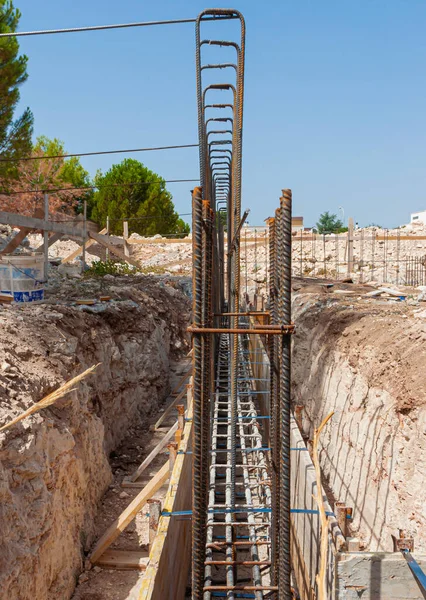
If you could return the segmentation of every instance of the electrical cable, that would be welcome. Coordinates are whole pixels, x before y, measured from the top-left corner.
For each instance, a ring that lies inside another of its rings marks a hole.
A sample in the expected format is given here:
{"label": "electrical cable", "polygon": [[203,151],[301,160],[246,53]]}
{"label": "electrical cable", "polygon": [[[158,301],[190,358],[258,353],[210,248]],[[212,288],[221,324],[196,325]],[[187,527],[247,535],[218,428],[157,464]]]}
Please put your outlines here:
{"label": "electrical cable", "polygon": [[38,190],[19,190],[11,192],[0,190],[0,195],[6,195],[8,196],[20,194],[42,194],[52,192],[83,190],[88,190],[101,189],[109,187],[115,187],[138,186],[155,184],[170,183],[199,182],[199,179],[176,179],[174,180],[158,180],[143,182],[115,183],[105,184],[99,187],[95,185],[91,186],[82,186],[62,188],[50,188]]}
{"label": "electrical cable", "polygon": [[[138,22],[119,24],[92,26],[88,26],[69,28],[43,30],[39,30],[22,32],[15,32],[1,33],[0,38],[9,37],[17,37],[41,35],[45,35],[69,33],[74,33],[118,29],[144,27],[162,25],[178,24],[195,23],[197,19],[193,18],[188,18],[186,19],[162,20],[158,21]],[[232,15],[226,16],[219,16],[205,17],[202,21],[225,20],[234,19],[238,17]]]}
{"label": "electrical cable", "polygon": [[154,151],[174,149],[178,149],[198,147],[198,144],[185,144],[183,145],[178,145],[155,147],[139,148],[133,149],[115,150],[91,152],[46,156],[32,156],[17,158],[0,158],[0,162],[17,162],[37,160],[45,160],[62,158],[81,157],[85,156],[106,155],[122,153],[130,153],[137,152]]}

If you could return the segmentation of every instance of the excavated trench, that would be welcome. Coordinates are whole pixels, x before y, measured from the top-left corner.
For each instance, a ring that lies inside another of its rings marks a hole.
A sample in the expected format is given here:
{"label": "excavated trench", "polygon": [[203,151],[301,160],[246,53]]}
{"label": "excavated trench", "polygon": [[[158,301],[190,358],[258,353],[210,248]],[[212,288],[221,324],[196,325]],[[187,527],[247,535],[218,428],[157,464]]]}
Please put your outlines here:
{"label": "excavated trench", "polygon": [[301,408],[303,432],[307,440],[312,439],[314,429],[328,413],[334,411],[334,415],[322,438],[321,462],[325,485],[332,499],[344,502],[353,509],[352,535],[360,537],[361,549],[373,551],[394,551],[393,536],[398,536],[399,528],[414,537],[416,552],[425,554],[426,548],[426,395],[424,387],[424,366],[426,358],[426,310],[414,302],[396,302],[365,297],[365,287],[344,284],[331,286],[302,282],[294,285],[293,315],[297,328],[293,356],[293,402]]}
{"label": "excavated trench", "polygon": [[[11,600],[70,599],[84,566],[84,557],[107,524],[99,518],[99,502],[109,487],[106,505],[117,491],[114,486],[126,470],[123,461],[133,466],[145,452],[143,433],[146,437],[149,417],[156,413],[168,391],[170,363],[189,351],[186,336],[190,303],[173,282],[159,282],[147,277],[107,278],[88,282],[60,281],[51,291],[48,305],[0,308],[0,426],[86,367],[100,363],[95,375],[80,384],[77,390],[53,406],[0,434],[0,590]],[[316,283],[297,282],[292,312],[297,326],[293,355],[293,405],[302,407],[302,428],[306,439],[312,439],[314,427],[332,410],[335,414],[322,439],[321,465],[329,496],[353,508],[352,534],[361,539],[361,549],[391,551],[399,528],[414,537],[416,552],[426,552],[426,396],[423,384],[426,332],[426,310],[406,302],[395,303],[364,297],[365,288],[343,284],[328,288]],[[112,301],[92,306],[76,306],[72,300],[110,294]],[[121,583],[111,580],[110,589],[90,596],[91,600],[116,599]],[[122,588],[123,598],[132,597]],[[123,507],[130,501],[123,497]]]}
{"label": "excavated trench", "polygon": [[[169,373],[171,361],[188,353],[187,330],[190,304],[175,282],[159,282],[144,276],[115,278],[108,276],[88,282],[56,281],[50,292],[48,302],[40,306],[0,307],[0,425],[4,424],[69,379],[94,364],[100,363],[95,374],[80,384],[76,390],[50,408],[45,409],[0,434],[0,596],[15,600],[65,600],[71,597],[84,565],[84,558],[97,536],[95,521],[101,499],[119,469],[114,452],[124,440],[147,430],[149,416],[155,414],[169,391]],[[98,298],[109,294],[111,301],[90,306],[77,306],[73,301],[79,298]],[[134,461],[143,454],[143,448],[133,446]]]}

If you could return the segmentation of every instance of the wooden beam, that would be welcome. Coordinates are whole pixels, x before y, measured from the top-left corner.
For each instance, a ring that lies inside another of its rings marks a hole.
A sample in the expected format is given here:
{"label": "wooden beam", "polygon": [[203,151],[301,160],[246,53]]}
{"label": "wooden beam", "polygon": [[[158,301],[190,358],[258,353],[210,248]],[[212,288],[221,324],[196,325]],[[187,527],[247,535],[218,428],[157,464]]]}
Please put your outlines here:
{"label": "wooden beam", "polygon": [[96,241],[105,247],[109,249],[111,253],[115,254],[120,259],[138,268],[140,267],[140,263],[130,258],[125,256],[124,252],[117,249],[114,245],[109,242],[110,238],[111,237],[98,234],[89,231],[89,236]]}
{"label": "wooden beam", "polygon": [[170,413],[176,405],[184,396],[186,392],[186,391],[185,387],[183,389],[167,408],[157,421],[153,427],[152,429],[155,431],[159,428],[161,424]]}
{"label": "wooden beam", "polygon": [[130,245],[158,244],[192,244],[192,238],[184,238],[180,239],[172,238],[153,238],[139,239],[129,238],[126,242]]}
{"label": "wooden beam", "polygon": [[149,559],[149,553],[145,551],[114,550],[108,549],[103,554],[96,562],[96,565],[106,567],[110,569],[125,570],[140,570],[144,571],[146,569]]}
{"label": "wooden beam", "polygon": [[[0,255],[12,254],[24,240],[27,236],[35,228],[29,227],[20,227],[20,230],[6,246],[1,252],[0,250]],[[44,215],[44,210],[41,208],[37,208],[34,213],[33,218],[42,218]]]}
{"label": "wooden beam", "polygon": [[150,498],[166,483],[170,476],[169,465],[169,460],[163,466],[145,487],[141,491],[121,514],[110,526],[95,546],[89,558],[92,563],[96,563],[106,550],[129,524]]}
{"label": "wooden beam", "polygon": [[74,225],[68,225],[65,223],[60,222],[48,221],[39,218],[29,217],[3,211],[0,211],[0,223],[7,224],[18,227],[26,227],[30,229],[36,229],[58,233],[75,237],[82,237],[83,235],[82,228]]}
{"label": "wooden beam", "polygon": [[173,437],[178,427],[178,423],[176,422],[169,431],[151,452],[144,460],[134,473],[128,478],[128,482],[135,482],[140,476],[146,468],[154,459],[161,451]]}
{"label": "wooden beam", "polygon": [[[63,262],[61,263],[67,263],[72,261],[76,258],[81,254],[83,250],[83,246],[81,246],[61,261]],[[94,239],[90,239],[85,243],[86,250],[93,245],[97,243]],[[99,234],[105,234],[107,231],[106,227],[99,232]],[[49,239],[49,243],[50,245],[50,241]]]}
{"label": "wooden beam", "polygon": [[[55,243],[64,237],[62,233],[55,233],[49,237],[48,244],[48,248],[49,248]],[[44,253],[45,247],[44,241],[41,245],[36,248],[36,252]]]}

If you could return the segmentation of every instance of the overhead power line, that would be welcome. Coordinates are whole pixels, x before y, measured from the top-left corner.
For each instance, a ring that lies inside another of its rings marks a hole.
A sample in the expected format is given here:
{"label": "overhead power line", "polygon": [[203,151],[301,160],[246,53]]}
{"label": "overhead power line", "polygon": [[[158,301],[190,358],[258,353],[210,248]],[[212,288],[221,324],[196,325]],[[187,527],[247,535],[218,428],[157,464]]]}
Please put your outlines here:
{"label": "overhead power line", "polygon": [[90,190],[111,187],[117,187],[138,186],[156,184],[168,183],[199,182],[199,178],[195,179],[184,179],[162,180],[158,180],[142,182],[115,183],[105,184],[101,186],[91,185],[93,186],[81,186],[61,188],[51,188],[35,190],[19,190],[10,192],[10,191],[0,191],[0,195],[6,195],[8,196],[20,194],[32,194],[30,193],[39,194],[65,191]]}
{"label": "overhead power line", "polygon": [[[1,33],[0,38],[5,37],[16,37],[42,35],[46,35],[68,33],[72,33],[107,30],[129,28],[144,27],[162,25],[193,23],[197,22],[195,18],[189,18],[187,19],[182,19],[166,20],[117,24],[80,27],[32,31],[20,32],[15,32]],[[238,17],[232,15],[226,16],[215,16],[203,18],[203,21],[224,20],[234,19]]]}
{"label": "overhead power line", "polygon": [[198,147],[198,144],[187,144],[183,145],[177,145],[157,147],[139,148],[134,149],[114,150],[80,153],[46,156],[32,156],[17,158],[0,158],[0,162],[17,162],[37,160],[45,160],[62,158],[81,157],[86,156],[105,155],[123,153],[130,153],[150,151],[154,151],[189,148]]}

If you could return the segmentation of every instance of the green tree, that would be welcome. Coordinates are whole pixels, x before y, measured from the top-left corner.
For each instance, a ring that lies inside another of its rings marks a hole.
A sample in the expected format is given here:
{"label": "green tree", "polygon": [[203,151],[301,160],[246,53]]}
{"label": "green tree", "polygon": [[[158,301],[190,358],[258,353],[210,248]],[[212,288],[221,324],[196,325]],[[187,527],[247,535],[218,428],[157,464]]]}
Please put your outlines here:
{"label": "green tree", "polygon": [[[0,38],[0,157],[5,158],[13,158],[28,155],[31,151],[31,140],[33,128],[33,115],[28,107],[22,115],[14,119],[14,113],[20,98],[19,87],[27,80],[27,57],[19,54],[19,44],[16,37]],[[12,0],[0,0],[0,33],[16,32],[21,14],[19,10],[14,8]],[[16,177],[16,163],[0,163],[0,179]]]}
{"label": "green tree", "polygon": [[91,208],[91,218],[97,222],[100,226],[105,227],[107,215],[110,219],[110,233],[122,234],[122,220],[129,219],[129,233],[135,232],[147,236],[156,234],[189,233],[189,226],[181,220],[175,210],[171,195],[166,188],[165,181],[138,161],[133,159],[125,159],[119,164],[115,165],[105,174],[98,172],[94,182],[97,189],[93,197]]}
{"label": "green tree", "polygon": [[319,234],[326,233],[338,233],[344,229],[342,221],[338,218],[336,214],[331,214],[328,210],[320,215],[319,219],[316,225],[316,228]]}

